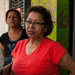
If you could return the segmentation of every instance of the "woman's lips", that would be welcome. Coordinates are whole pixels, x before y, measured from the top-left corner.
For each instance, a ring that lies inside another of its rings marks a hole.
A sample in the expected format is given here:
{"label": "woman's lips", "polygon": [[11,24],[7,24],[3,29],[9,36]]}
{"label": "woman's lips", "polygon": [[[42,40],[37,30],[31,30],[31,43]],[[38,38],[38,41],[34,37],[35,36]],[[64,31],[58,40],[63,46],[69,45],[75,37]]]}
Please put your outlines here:
{"label": "woman's lips", "polygon": [[28,32],[29,34],[33,34],[35,32],[30,30]]}

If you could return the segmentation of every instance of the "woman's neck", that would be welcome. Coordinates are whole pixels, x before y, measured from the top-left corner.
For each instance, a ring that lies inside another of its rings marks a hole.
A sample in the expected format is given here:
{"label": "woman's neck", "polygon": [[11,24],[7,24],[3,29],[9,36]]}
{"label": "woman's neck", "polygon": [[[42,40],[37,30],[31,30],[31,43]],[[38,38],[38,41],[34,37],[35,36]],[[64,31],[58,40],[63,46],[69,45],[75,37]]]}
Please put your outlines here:
{"label": "woman's neck", "polygon": [[22,32],[22,28],[15,28],[17,29],[13,28],[10,28],[8,34],[9,38],[14,41],[18,40],[21,36]]}
{"label": "woman's neck", "polygon": [[43,37],[39,37],[41,38],[32,39],[30,38],[29,42],[31,46],[38,45],[40,45],[38,44],[42,41]]}
{"label": "woman's neck", "polygon": [[23,29],[20,27],[16,27],[18,28],[11,28],[9,29],[9,33],[14,34],[19,32]]}

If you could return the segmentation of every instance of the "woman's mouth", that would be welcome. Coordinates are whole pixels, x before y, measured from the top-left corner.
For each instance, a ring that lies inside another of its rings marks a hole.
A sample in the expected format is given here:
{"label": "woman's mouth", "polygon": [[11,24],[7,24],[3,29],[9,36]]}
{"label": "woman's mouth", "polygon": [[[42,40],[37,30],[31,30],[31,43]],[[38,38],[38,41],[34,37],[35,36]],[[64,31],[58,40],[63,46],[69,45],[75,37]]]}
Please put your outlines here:
{"label": "woman's mouth", "polygon": [[35,32],[31,30],[28,31],[29,34],[33,34]]}

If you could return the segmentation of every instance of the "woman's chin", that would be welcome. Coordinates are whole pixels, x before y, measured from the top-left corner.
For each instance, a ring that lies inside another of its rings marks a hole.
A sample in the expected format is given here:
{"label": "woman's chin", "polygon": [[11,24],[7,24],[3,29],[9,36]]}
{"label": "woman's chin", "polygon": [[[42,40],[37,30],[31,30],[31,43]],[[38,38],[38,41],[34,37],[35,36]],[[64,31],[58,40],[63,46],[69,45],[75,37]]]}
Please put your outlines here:
{"label": "woman's chin", "polygon": [[28,35],[29,38],[34,38],[34,36],[32,35]]}
{"label": "woman's chin", "polygon": [[16,28],[18,26],[12,25],[9,26],[12,28]]}

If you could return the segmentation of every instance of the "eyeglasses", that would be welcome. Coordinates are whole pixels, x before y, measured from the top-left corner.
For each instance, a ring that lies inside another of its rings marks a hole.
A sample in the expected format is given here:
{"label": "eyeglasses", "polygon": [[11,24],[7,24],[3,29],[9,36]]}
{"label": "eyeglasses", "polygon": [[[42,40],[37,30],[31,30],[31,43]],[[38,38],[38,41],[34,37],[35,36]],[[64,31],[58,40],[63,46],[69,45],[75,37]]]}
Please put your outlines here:
{"label": "eyeglasses", "polygon": [[44,24],[46,23],[37,22],[33,22],[29,20],[27,20],[24,22],[28,25],[33,24],[35,26],[39,26]]}

